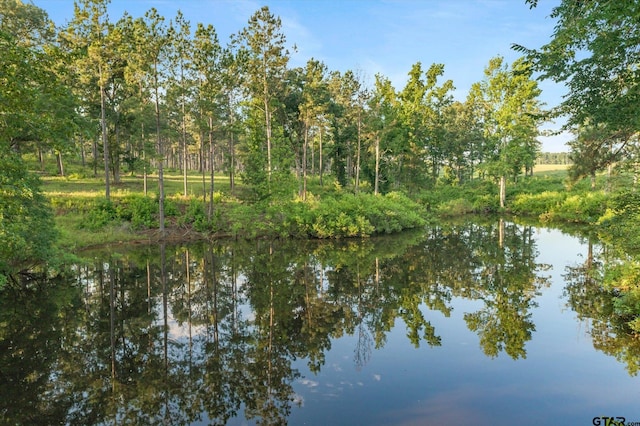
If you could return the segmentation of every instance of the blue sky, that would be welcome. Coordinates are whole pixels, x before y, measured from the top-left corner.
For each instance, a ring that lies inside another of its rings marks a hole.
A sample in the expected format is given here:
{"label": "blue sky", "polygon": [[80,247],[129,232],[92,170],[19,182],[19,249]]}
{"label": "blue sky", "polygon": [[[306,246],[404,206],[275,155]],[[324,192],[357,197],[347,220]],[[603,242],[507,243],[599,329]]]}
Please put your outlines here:
{"label": "blue sky", "polygon": [[[246,25],[250,16],[263,5],[269,6],[271,12],[280,17],[288,44],[297,46],[297,52],[292,54],[290,66],[303,66],[311,57],[321,60],[332,70],[359,72],[367,81],[372,82],[376,73],[382,74],[390,79],[398,91],[404,86],[407,74],[414,63],[420,61],[425,70],[433,63],[445,64],[445,79],[451,79],[455,87],[455,99],[464,100],[472,84],[483,79],[483,71],[490,58],[501,54],[510,64],[519,54],[511,50],[512,42],[536,49],[549,41],[555,23],[549,16],[552,8],[559,4],[559,0],[540,0],[537,8],[531,10],[524,0],[240,0],[112,0],[109,6],[109,18],[115,22],[120,18],[125,10],[135,17],[141,16],[153,6],[169,21],[180,9],[195,29],[196,23],[213,24],[222,44],[227,44],[230,35],[236,33]],[[57,25],[64,25],[73,16],[73,0],[33,0],[34,4],[46,10]],[[541,81],[542,99],[548,106],[556,106],[564,92],[563,87]],[[566,151],[567,135],[541,138],[544,151]],[[559,125],[547,125],[546,128],[555,129]]]}

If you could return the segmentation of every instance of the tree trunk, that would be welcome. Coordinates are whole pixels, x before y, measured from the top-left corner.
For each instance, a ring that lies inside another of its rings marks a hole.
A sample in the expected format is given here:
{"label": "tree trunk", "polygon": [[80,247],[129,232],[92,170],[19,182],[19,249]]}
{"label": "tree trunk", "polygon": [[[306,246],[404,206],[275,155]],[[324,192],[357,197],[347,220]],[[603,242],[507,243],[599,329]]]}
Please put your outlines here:
{"label": "tree trunk", "polygon": [[500,178],[499,190],[500,208],[504,208],[505,207],[506,189],[506,176],[502,175]]}
{"label": "tree trunk", "polygon": [[313,139],[310,146],[311,160],[311,175],[314,176],[316,175],[315,164],[315,153]]}
{"label": "tree trunk", "polygon": [[84,169],[86,166],[86,156],[84,142],[81,138],[79,142],[81,158],[81,164]]}
{"label": "tree trunk", "polygon": [[229,160],[230,164],[229,173],[230,191],[233,195],[235,191],[235,151],[234,134],[231,130],[229,141],[229,156],[230,156]]}
{"label": "tree trunk", "polygon": [[[234,195],[235,185],[235,148],[234,133],[233,129],[235,118],[233,108],[230,108],[230,124],[229,147],[229,155],[230,159],[229,174],[230,192]],[[230,93],[229,98],[229,105],[233,107],[232,96]]]}
{"label": "tree trunk", "polygon": [[[184,197],[187,197],[187,193],[188,189],[187,187],[188,177],[187,173],[188,165],[188,153],[187,149],[186,126],[185,103],[183,98],[181,107],[182,109],[182,137],[183,159],[183,175]],[[181,77],[184,82],[184,76],[182,75]],[[180,71],[183,72],[183,70]]]}
{"label": "tree trunk", "polygon": [[215,171],[215,164],[214,157],[215,153],[213,139],[213,118],[211,115],[209,118],[209,133],[210,155],[210,187],[209,198],[210,202],[208,212],[208,219],[212,221],[214,209],[214,185],[215,181],[214,177]]}
{"label": "tree trunk", "polygon": [[145,143],[144,122],[141,126],[142,153],[143,171],[143,188],[144,196],[146,197],[148,193],[148,180],[147,165],[146,152]]}
{"label": "tree trunk", "polygon": [[357,193],[359,189],[359,183],[361,152],[361,120],[360,115],[358,115],[357,132],[357,147],[356,156],[355,179],[355,192]]}
{"label": "tree trunk", "polygon": [[309,127],[306,123],[305,126],[304,139],[303,148],[302,163],[303,185],[302,193],[301,195],[303,200],[306,200],[307,176],[307,164],[306,166],[307,158],[308,137],[309,131]]}
{"label": "tree trunk", "polygon": [[156,139],[158,158],[158,184],[159,192],[158,196],[159,208],[159,230],[162,238],[165,235],[165,223],[164,200],[165,196],[164,192],[163,153],[163,145],[161,137],[159,102],[158,64],[154,63],[154,69],[155,107],[156,131]]}
{"label": "tree trunk", "polygon": [[199,166],[201,174],[202,179],[203,197],[203,201],[206,205],[207,194],[206,187],[206,178],[205,155],[205,146],[204,142],[205,138],[204,132],[201,132],[200,135],[200,164]]}
{"label": "tree trunk", "polygon": [[271,113],[269,107],[269,100],[268,85],[266,75],[264,76],[263,85],[264,107],[265,115],[265,119],[267,146],[267,174],[268,182],[271,182],[272,167],[271,148],[271,131],[272,133],[271,124]]}
{"label": "tree trunk", "polygon": [[93,176],[96,177],[97,175],[97,171],[98,155],[97,138],[93,138],[92,152],[93,156]]}
{"label": "tree trunk", "polygon": [[65,176],[64,168],[62,158],[61,152],[57,150],[56,154],[58,173],[59,176]]}
{"label": "tree trunk", "polygon": [[44,172],[45,167],[44,164],[44,158],[43,153],[41,147],[38,146],[37,151],[40,166],[40,170]]}
{"label": "tree trunk", "polygon": [[322,133],[322,127],[320,127],[319,138],[319,181],[321,188],[323,185],[323,154]]}
{"label": "tree trunk", "polygon": [[106,98],[104,85],[102,83],[102,67],[100,64],[99,67],[100,91],[101,103],[101,128],[102,136],[103,150],[105,177],[105,197],[108,202],[110,199],[110,192],[109,169],[109,154],[107,133],[106,124],[106,111],[105,98]]}
{"label": "tree trunk", "polygon": [[379,190],[379,170],[380,152],[379,154],[380,139],[379,135],[376,135],[375,146],[375,169],[374,190],[374,194],[378,196]]}

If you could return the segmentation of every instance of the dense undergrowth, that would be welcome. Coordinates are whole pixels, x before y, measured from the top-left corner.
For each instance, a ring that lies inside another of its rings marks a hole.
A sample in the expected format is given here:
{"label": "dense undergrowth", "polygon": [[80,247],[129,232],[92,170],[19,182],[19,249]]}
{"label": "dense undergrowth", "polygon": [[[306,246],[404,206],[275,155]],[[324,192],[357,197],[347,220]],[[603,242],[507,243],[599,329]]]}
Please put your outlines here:
{"label": "dense undergrowth", "polygon": [[[276,237],[315,238],[365,237],[375,234],[390,233],[422,226],[426,223],[421,206],[404,195],[396,192],[377,197],[372,194],[330,193],[321,197],[308,194],[307,199],[273,199],[249,204],[232,197],[228,197],[218,192],[214,197],[213,211],[209,213],[209,205],[201,198],[175,196],[165,199],[165,213],[168,227],[180,230],[190,230],[206,235],[220,235],[244,238]],[[157,197],[138,194],[130,194],[107,201],[103,197],[53,198],[52,203],[59,216],[78,217],[71,231],[94,233],[128,230],[132,233],[157,228],[159,205]]]}

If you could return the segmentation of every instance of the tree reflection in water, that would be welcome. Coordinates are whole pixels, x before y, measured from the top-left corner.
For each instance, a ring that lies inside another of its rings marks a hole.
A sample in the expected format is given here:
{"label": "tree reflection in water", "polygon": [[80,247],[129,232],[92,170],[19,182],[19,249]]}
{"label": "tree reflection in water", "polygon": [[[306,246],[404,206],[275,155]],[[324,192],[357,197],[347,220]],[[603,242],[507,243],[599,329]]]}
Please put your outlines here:
{"label": "tree reflection in water", "polygon": [[[199,420],[222,425],[237,417],[265,424],[284,424],[297,400],[293,386],[300,373],[292,366],[295,359],[305,359],[311,372],[321,372],[333,340],[348,335],[355,335],[354,364],[358,369],[368,363],[375,349],[385,346],[388,333],[402,320],[408,339],[414,345],[440,346],[442,341],[430,319],[437,312],[450,316],[454,297],[483,302],[480,310],[463,315],[469,329],[478,334],[483,353],[493,358],[504,352],[514,359],[526,357],[526,345],[536,328],[530,315],[541,289],[547,285],[546,266],[538,263],[532,227],[502,222],[488,225],[468,224],[433,227],[425,231],[390,237],[331,242],[289,241],[220,242],[182,246],[159,245],[115,254],[96,253],[93,261],[70,268],[72,275],[47,282],[25,281],[5,288],[0,299],[0,370],[3,382],[0,392],[0,416],[13,424],[189,424]],[[615,319],[612,293],[601,290],[599,271],[607,256],[593,257],[567,272],[567,302],[583,319],[590,318],[595,347],[624,361],[632,374],[638,371],[639,345]]]}
{"label": "tree reflection in water", "polygon": [[614,248],[603,246],[594,247],[593,238],[588,240],[588,252],[584,262],[567,267],[564,277],[566,282],[565,291],[568,306],[577,313],[578,319],[585,323],[592,338],[594,348],[614,357],[626,366],[628,373],[634,377],[640,370],[640,336],[629,326],[630,316],[620,307],[621,295],[618,288],[624,285],[624,281],[629,278],[636,279],[637,270],[639,270],[638,258],[620,252]]}

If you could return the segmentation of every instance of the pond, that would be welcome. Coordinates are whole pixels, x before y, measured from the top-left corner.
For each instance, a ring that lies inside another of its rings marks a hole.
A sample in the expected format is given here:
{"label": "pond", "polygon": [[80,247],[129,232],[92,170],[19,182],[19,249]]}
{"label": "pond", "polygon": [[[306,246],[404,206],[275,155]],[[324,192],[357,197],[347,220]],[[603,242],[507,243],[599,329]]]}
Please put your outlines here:
{"label": "pond", "polygon": [[607,424],[603,417],[625,418],[626,424],[640,423],[640,339],[627,333],[623,323],[614,313],[614,295],[600,286],[605,264],[619,261],[608,247],[591,239],[559,230],[499,221],[444,225],[388,237],[337,241],[224,241],[178,245],[142,246],[91,253],[88,261],[72,265],[63,275],[46,283],[33,277],[0,293],[0,416],[5,424],[47,424],[110,425],[139,424],[198,425],[211,424],[404,425],[433,424],[462,425]]}

